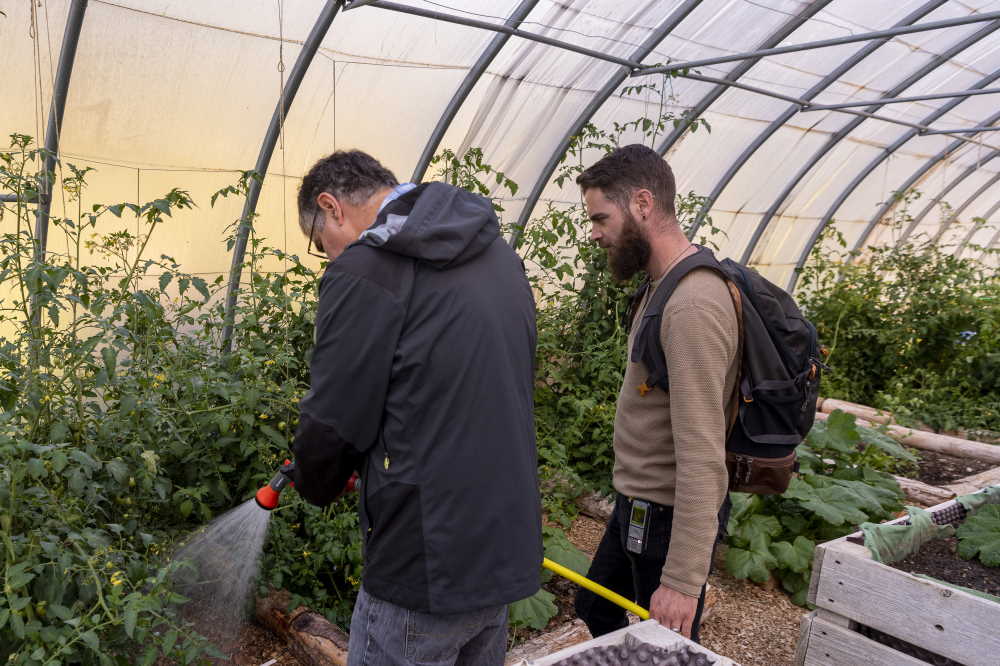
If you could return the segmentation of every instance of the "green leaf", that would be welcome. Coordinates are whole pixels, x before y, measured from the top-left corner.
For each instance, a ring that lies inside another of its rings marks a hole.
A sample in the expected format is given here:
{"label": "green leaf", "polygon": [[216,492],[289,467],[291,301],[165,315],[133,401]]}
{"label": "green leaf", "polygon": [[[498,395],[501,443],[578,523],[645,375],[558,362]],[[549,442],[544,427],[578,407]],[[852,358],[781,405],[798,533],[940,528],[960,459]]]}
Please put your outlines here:
{"label": "green leaf", "polygon": [[957,529],[956,534],[959,540],[958,551],[959,555],[965,559],[972,559],[977,556],[987,567],[1000,567],[1000,505],[992,504],[981,507],[974,513],[966,518],[962,525]]}
{"label": "green leaf", "polygon": [[914,453],[894,440],[890,437],[875,429],[864,426],[856,426],[862,441],[871,446],[875,446],[884,452],[897,458],[903,459],[911,462],[915,462],[919,459]]}
{"label": "green leaf", "polygon": [[735,577],[744,579],[748,578],[759,583],[765,583],[770,577],[770,568],[777,565],[771,553],[748,550],[730,546],[726,553],[726,568]]}
{"label": "green leaf", "polygon": [[104,362],[108,377],[113,377],[115,373],[117,357],[117,353],[115,349],[109,346],[107,346],[101,349],[101,355]]}
{"label": "green leaf", "polygon": [[119,484],[123,484],[127,483],[129,476],[129,470],[126,464],[119,458],[116,458],[106,463],[105,467]]}
{"label": "green leaf", "polygon": [[169,654],[173,649],[178,637],[178,632],[175,630],[170,630],[164,637],[162,647],[164,654]]}
{"label": "green leaf", "polygon": [[288,447],[288,440],[276,430],[270,426],[263,424],[260,427],[261,432],[263,433],[277,445],[283,449]]}
{"label": "green leaf", "polygon": [[590,559],[567,539],[564,532],[560,529],[546,526],[543,530],[543,544],[545,557],[584,576],[588,573],[591,564]]}
{"label": "green leaf", "polygon": [[29,562],[22,562],[7,568],[6,575],[6,580],[5,587],[9,587],[13,592],[23,587],[35,577],[34,573],[27,571],[27,568],[32,564]]}
{"label": "green leaf", "polygon": [[120,409],[122,414],[129,414],[135,411],[137,404],[137,399],[135,395],[130,393],[126,393],[121,396],[120,403]]}
{"label": "green leaf", "polygon": [[136,624],[138,619],[138,611],[134,603],[125,608],[124,615],[124,629],[129,638],[132,638],[134,633]]}
{"label": "green leaf", "polygon": [[861,439],[854,421],[854,417],[840,410],[836,410],[824,421],[817,420],[807,436],[807,443],[814,448],[824,448],[846,453],[856,451]]}
{"label": "green leaf", "polygon": [[166,272],[160,275],[159,282],[159,288],[161,292],[164,291],[171,281],[173,277],[173,273]]}
{"label": "green leaf", "polygon": [[515,602],[509,605],[509,621],[512,626],[525,626],[538,630],[544,629],[551,618],[557,614],[558,610],[554,602],[555,596],[543,589],[539,589],[535,594],[530,597]]}
{"label": "green leaf", "polygon": [[193,277],[191,281],[193,285],[199,292],[202,296],[206,302],[210,299],[210,294],[206,284],[205,280],[199,277]]}
{"label": "green leaf", "polygon": [[184,500],[179,507],[180,514],[186,519],[191,513],[193,509],[193,504],[191,500]]}
{"label": "green leaf", "polygon": [[7,608],[0,608],[0,629],[2,629],[6,624],[10,616],[10,610]]}
{"label": "green leaf", "polygon": [[139,662],[139,666],[151,666],[155,661],[159,653],[158,648],[154,645],[148,647]]}
{"label": "green leaf", "polygon": [[752,514],[745,520],[740,523],[732,536],[742,542],[747,543],[751,542],[763,536],[770,537],[776,537],[781,533],[782,529],[779,520],[774,516],[762,514]]}
{"label": "green leaf", "polygon": [[800,574],[810,567],[815,543],[800,535],[795,538],[794,542],[783,541],[771,543],[771,551],[780,566]]}
{"label": "green leaf", "polygon": [[81,640],[92,650],[96,653],[99,649],[100,645],[100,640],[96,633],[92,630],[91,630],[84,633],[80,636]]}
{"label": "green leaf", "polygon": [[27,463],[27,470],[30,476],[34,478],[40,478],[46,475],[46,472],[43,461],[37,458],[30,458]]}

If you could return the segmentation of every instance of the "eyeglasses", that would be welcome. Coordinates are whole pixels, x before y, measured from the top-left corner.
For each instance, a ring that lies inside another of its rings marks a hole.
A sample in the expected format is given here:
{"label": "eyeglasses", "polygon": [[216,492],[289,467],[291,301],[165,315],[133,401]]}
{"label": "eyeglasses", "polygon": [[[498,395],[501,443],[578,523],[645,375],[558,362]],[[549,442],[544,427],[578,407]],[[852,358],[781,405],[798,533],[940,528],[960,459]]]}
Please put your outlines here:
{"label": "eyeglasses", "polygon": [[[307,249],[307,254],[327,261],[329,258],[324,252],[321,241],[317,240],[314,240],[314,236],[316,227],[316,222],[320,211],[318,209],[314,214],[314,215],[310,229],[309,238]],[[315,244],[317,252],[313,252],[312,249]]]}

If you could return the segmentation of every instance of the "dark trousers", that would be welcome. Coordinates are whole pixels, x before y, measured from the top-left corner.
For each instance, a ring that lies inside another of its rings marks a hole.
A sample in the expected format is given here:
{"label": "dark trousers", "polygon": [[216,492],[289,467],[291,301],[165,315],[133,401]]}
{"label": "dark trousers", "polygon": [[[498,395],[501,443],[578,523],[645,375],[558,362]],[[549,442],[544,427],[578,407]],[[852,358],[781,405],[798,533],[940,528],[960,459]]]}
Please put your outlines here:
{"label": "dark trousers", "polygon": [[[625,547],[632,501],[618,493],[614,510],[587,576],[591,580],[633,601],[648,610],[652,595],[658,588],[669,545],[673,518],[673,506],[651,504],[645,552],[641,555],[628,552]],[[586,623],[592,636],[597,637],[625,627],[628,623],[624,609],[581,587],[575,601],[576,614]],[[703,586],[698,602],[691,633],[692,639],[697,642],[700,622],[705,598],[705,587]],[[724,535],[730,507],[728,495],[719,512],[719,537]]]}

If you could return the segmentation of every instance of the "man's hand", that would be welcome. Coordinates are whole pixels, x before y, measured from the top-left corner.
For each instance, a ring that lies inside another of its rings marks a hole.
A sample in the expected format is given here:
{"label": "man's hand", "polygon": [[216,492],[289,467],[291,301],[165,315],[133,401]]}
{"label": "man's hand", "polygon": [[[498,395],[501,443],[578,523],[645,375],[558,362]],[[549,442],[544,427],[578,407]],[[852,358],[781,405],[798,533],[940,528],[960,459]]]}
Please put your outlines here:
{"label": "man's hand", "polygon": [[650,604],[650,618],[656,620],[663,626],[690,638],[693,620],[697,609],[698,598],[688,596],[665,586],[661,584],[652,596]]}

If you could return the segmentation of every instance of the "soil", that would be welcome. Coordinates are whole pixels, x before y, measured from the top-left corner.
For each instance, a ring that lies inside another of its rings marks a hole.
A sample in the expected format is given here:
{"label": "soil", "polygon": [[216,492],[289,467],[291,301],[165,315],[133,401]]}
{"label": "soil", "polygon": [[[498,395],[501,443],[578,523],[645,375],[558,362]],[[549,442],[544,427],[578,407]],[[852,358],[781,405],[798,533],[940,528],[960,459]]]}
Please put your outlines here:
{"label": "soil", "polygon": [[965,560],[957,555],[957,537],[931,540],[914,554],[891,565],[897,569],[911,573],[928,575],[939,580],[988,593],[1000,597],[1000,569],[987,567],[978,560]]}
{"label": "soil", "polygon": [[[745,666],[790,666],[793,662],[801,618],[808,611],[791,603],[788,596],[773,586],[760,586],[749,581],[736,579],[725,572],[721,552],[708,582],[714,590],[716,601],[701,627],[701,644],[717,654],[725,656]],[[604,524],[587,516],[580,516],[566,534],[571,542],[591,557],[595,553],[604,530]],[[565,620],[559,619],[549,625],[548,631],[575,616],[571,614]],[[562,616],[563,603],[557,595],[557,603]],[[567,600],[571,612],[572,595]],[[576,594],[570,585],[570,595]]]}
{"label": "soil", "polygon": [[934,486],[939,486],[951,483],[968,476],[994,468],[995,464],[970,458],[963,458],[921,449],[909,448],[909,450],[919,456],[918,471],[915,479]]}

